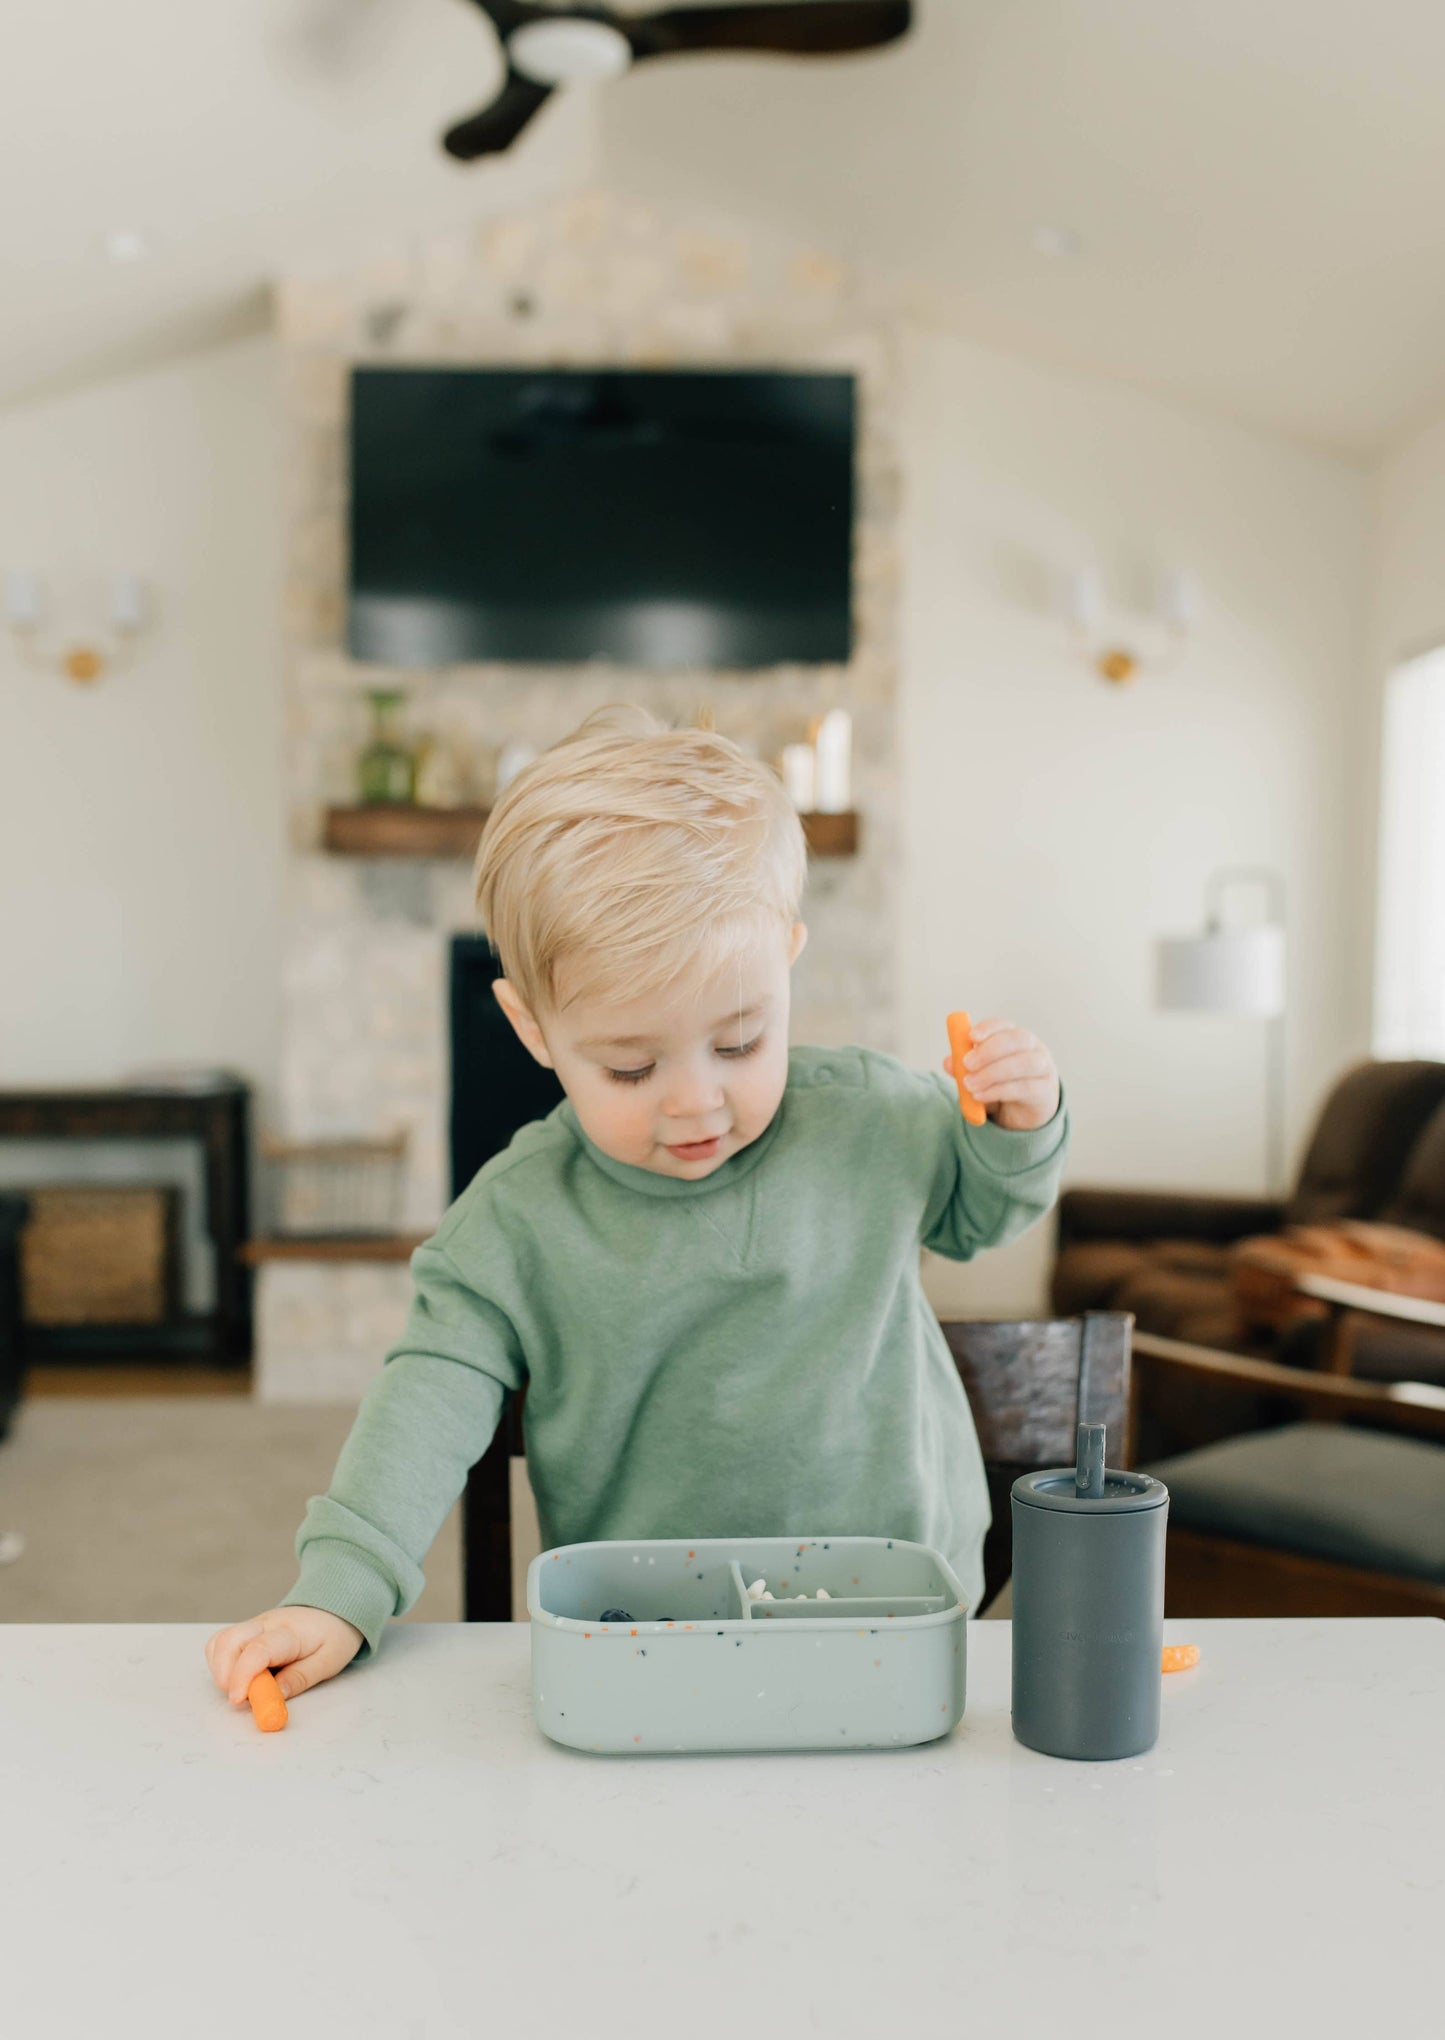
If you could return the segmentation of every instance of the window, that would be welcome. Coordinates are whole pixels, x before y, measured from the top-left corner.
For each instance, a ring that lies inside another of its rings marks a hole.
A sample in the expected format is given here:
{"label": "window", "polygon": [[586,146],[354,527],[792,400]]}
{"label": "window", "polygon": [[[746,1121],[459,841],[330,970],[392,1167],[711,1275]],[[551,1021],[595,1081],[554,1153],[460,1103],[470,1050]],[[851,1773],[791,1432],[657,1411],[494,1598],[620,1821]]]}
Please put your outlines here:
{"label": "window", "polygon": [[1403,664],[1389,679],[1384,712],[1373,1051],[1380,1056],[1445,1057],[1445,650],[1445,646]]}

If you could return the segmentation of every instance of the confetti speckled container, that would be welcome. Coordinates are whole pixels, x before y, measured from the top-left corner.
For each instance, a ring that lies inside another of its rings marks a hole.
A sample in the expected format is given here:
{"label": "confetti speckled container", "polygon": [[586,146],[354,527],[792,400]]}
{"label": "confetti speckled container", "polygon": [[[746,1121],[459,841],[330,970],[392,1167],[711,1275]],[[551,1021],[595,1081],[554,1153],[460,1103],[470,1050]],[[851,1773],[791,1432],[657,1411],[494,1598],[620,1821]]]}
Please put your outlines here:
{"label": "confetti speckled container", "polygon": [[[616,1753],[884,1748],[927,1742],[949,1733],[963,1715],[967,1627],[959,1583],[944,1558],[926,1547],[898,1539],[830,1538],[585,1543],[543,1552],[528,1570],[534,1708],[539,1726],[553,1740],[589,1751]],[[747,1586],[761,1577],[777,1599],[749,1602]]]}

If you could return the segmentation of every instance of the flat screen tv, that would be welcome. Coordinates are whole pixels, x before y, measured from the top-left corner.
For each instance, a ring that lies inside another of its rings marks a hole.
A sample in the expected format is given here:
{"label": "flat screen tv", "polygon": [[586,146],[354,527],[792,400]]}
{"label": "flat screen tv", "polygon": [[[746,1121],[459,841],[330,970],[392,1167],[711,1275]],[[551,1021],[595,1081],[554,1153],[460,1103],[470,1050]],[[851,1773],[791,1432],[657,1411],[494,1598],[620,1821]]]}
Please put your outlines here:
{"label": "flat screen tv", "polygon": [[843,373],[692,371],[666,372],[361,368],[352,373],[349,649],[358,660],[411,667],[479,661],[569,662],[599,659],[640,667],[728,668],[845,661],[850,655],[855,379]]}

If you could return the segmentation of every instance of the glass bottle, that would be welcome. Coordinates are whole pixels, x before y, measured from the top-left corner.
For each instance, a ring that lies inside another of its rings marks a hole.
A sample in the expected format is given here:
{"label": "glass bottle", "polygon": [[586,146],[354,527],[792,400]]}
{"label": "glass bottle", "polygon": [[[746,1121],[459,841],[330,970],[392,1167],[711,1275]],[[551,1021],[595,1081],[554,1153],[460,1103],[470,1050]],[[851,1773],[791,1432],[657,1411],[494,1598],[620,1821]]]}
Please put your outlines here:
{"label": "glass bottle", "polygon": [[396,721],[405,697],[399,690],[375,690],[368,693],[372,716],[371,738],[360,759],[360,798],[363,804],[386,803],[412,803],[415,792],[415,763],[412,753],[401,740]]}

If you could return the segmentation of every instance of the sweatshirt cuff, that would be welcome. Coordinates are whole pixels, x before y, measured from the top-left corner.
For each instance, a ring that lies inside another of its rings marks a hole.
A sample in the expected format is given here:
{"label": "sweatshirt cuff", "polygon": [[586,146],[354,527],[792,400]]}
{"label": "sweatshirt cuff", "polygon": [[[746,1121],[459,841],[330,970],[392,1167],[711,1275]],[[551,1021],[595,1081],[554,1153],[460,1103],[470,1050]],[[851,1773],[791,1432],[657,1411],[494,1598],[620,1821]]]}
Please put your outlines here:
{"label": "sweatshirt cuff", "polygon": [[1059,1102],[1054,1116],[1040,1128],[1028,1130],[1012,1130],[1001,1127],[991,1120],[978,1128],[962,1121],[967,1145],[990,1172],[998,1176],[1021,1175],[1054,1159],[1066,1144],[1068,1132],[1067,1102],[1061,1084]]}
{"label": "sweatshirt cuff", "polygon": [[361,1663],[374,1655],[386,1624],[396,1610],[395,1584],[379,1571],[357,1547],[335,1539],[316,1539],[307,1544],[298,1581],[278,1605],[285,1606],[303,1605],[320,1608],[351,1623],[362,1632],[364,1641],[352,1663]]}

